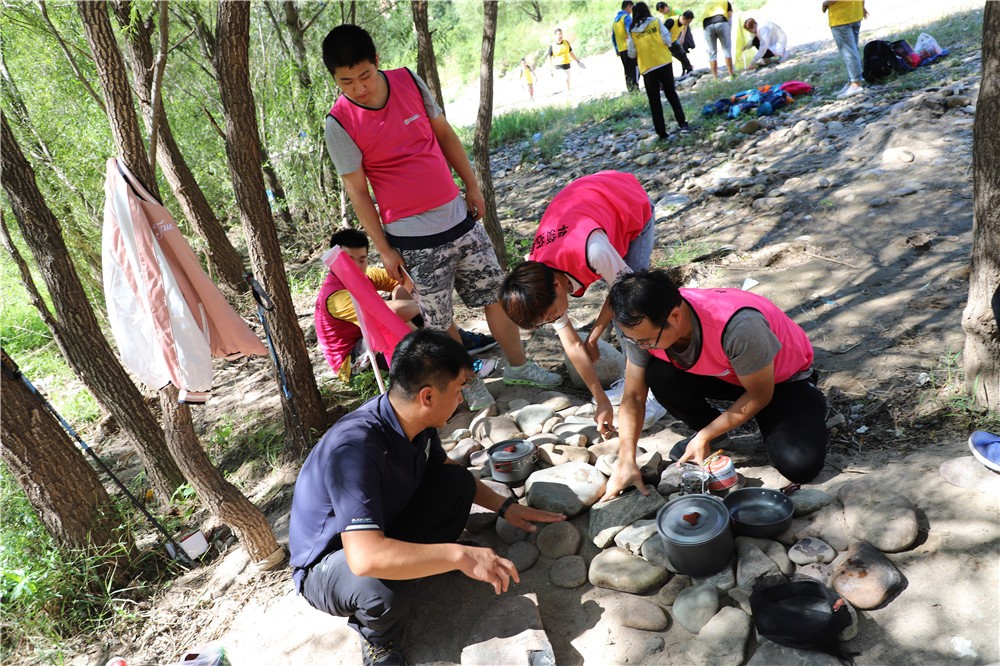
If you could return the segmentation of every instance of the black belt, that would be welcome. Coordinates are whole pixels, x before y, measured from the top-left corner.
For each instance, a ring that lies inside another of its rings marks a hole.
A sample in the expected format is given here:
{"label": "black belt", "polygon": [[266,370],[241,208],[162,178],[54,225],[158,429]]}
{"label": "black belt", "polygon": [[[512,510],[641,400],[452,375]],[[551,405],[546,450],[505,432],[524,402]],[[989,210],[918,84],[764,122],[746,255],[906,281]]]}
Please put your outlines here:
{"label": "black belt", "polygon": [[387,239],[392,247],[398,250],[411,250],[426,249],[440,246],[459,238],[474,228],[475,222],[469,213],[464,220],[455,226],[445,231],[427,236],[396,236],[386,233]]}

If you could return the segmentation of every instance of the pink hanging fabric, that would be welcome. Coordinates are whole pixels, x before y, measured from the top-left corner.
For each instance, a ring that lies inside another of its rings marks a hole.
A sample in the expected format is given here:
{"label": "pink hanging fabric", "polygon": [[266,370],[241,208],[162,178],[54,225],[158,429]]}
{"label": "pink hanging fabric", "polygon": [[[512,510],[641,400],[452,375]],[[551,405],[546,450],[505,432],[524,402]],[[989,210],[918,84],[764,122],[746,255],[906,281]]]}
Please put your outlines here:
{"label": "pink hanging fabric", "polygon": [[339,246],[334,246],[323,255],[322,259],[351,295],[354,300],[360,327],[366,343],[372,351],[382,353],[391,365],[392,353],[402,338],[410,332],[410,328],[389,308],[375,289],[373,284],[350,258],[344,254]]}

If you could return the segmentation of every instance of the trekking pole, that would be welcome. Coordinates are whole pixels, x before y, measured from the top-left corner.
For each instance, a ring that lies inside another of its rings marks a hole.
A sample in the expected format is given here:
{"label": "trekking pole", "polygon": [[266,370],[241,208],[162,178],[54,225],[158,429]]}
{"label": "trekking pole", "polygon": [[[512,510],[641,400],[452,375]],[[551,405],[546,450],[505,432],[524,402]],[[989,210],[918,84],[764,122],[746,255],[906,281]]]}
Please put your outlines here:
{"label": "trekking pole", "polygon": [[288,403],[295,426],[302,438],[304,444],[308,445],[308,440],[295,406],[292,395],[287,383],[286,377],[274,346],[269,325],[265,313],[273,311],[274,307],[272,300],[250,271],[246,271],[243,276],[245,280],[250,287],[253,297],[257,304],[257,315],[262,326],[270,357],[277,371],[282,393]]}
{"label": "trekking pole", "polygon": [[79,435],[72,427],[55,409],[22,372],[16,362],[4,351],[3,356],[3,371],[14,381],[20,380],[31,393],[41,402],[43,406],[60,424],[69,435],[84,451],[88,453],[150,522],[157,529],[164,535],[169,544],[173,546],[175,558],[182,560],[189,564],[194,564],[186,553],[163,526],[129,490],[104,461]]}

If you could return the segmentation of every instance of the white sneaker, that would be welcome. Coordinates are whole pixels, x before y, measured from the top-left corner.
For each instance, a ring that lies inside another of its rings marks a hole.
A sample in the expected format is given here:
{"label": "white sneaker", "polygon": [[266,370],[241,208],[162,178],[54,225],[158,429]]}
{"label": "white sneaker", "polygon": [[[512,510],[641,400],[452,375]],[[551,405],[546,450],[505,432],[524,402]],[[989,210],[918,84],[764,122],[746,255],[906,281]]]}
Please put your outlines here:
{"label": "white sneaker", "polygon": [[645,409],[645,416],[642,429],[644,431],[648,429],[667,414],[667,409],[658,403],[651,391],[648,394]]}
{"label": "white sneaker", "polygon": [[841,99],[856,95],[865,93],[864,87],[860,85],[849,84],[847,88],[836,96]]}
{"label": "white sneaker", "polygon": [[495,403],[495,400],[480,377],[477,376],[472,379],[472,382],[463,388],[463,394],[470,411],[479,411],[484,409]]}
{"label": "white sneaker", "polygon": [[[605,393],[612,406],[620,406],[624,391],[624,377],[612,383]],[[591,402],[596,404],[596,398],[592,398]]]}
{"label": "white sneaker", "polygon": [[503,378],[504,383],[510,385],[518,384],[535,386],[541,388],[554,388],[562,385],[562,377],[558,373],[546,371],[531,360],[521,366],[507,366],[504,371]]}

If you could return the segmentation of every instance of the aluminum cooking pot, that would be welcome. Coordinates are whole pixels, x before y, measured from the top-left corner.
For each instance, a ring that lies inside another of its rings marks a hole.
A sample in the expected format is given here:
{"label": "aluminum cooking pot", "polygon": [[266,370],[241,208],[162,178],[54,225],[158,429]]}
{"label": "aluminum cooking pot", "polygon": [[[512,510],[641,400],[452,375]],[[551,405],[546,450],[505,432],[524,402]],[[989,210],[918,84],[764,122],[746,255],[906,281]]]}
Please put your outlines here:
{"label": "aluminum cooking pot", "polygon": [[493,479],[500,482],[511,484],[522,482],[534,471],[537,452],[535,444],[527,440],[513,439],[499,442],[488,449],[489,457]]}
{"label": "aluminum cooking pot", "polygon": [[671,564],[678,573],[693,576],[708,576],[719,572],[731,562],[735,551],[734,539],[730,527],[729,513],[721,499],[706,494],[684,495],[668,502],[657,512],[656,525]]}
{"label": "aluminum cooking pot", "polygon": [[736,534],[761,538],[770,538],[782,533],[789,527],[792,519],[794,507],[788,495],[780,491],[766,488],[743,488],[729,493],[724,501],[731,517]]}

